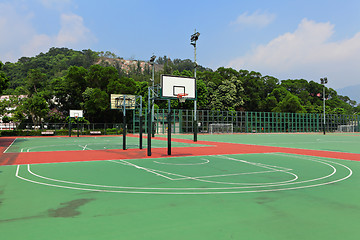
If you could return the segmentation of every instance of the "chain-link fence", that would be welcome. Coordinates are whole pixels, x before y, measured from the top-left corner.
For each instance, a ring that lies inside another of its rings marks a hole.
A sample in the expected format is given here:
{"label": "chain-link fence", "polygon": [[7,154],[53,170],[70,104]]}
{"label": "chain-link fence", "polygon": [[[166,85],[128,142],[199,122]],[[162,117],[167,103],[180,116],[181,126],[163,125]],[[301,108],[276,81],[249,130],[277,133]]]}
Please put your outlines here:
{"label": "chain-link fence", "polygon": [[[339,115],[325,114],[325,125],[324,124],[324,114],[299,113],[250,112],[228,111],[197,110],[197,115],[198,133],[211,133],[210,129],[213,124],[222,124],[228,128],[232,124],[232,132],[237,133],[260,133],[295,132],[322,132],[325,127],[325,132],[360,132],[360,115]],[[7,136],[54,135],[90,135],[94,134],[109,135],[115,135],[122,134],[123,130],[123,123],[75,123],[44,123],[39,125],[27,124],[4,123],[0,126],[1,130],[1,136]],[[171,109],[171,115],[172,133],[194,133],[194,110]],[[153,131],[157,134],[163,134],[167,133],[168,127],[168,109],[156,109],[153,118]],[[140,129],[140,113],[136,110],[127,121],[126,127],[128,133],[139,133]],[[142,124],[143,133],[147,133],[147,117],[148,112],[144,108],[142,116],[143,119]]]}

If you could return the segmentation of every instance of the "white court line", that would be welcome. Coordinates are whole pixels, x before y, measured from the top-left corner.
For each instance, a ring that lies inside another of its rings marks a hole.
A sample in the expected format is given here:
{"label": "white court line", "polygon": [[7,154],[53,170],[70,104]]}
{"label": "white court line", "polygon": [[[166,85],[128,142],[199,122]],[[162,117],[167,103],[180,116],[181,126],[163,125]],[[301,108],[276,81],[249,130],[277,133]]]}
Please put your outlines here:
{"label": "white court line", "polygon": [[7,147],[3,153],[6,153],[8,150],[14,143],[17,139],[16,137],[13,142]]}
{"label": "white court line", "polygon": [[122,162],[123,162],[128,165],[132,166],[138,169],[144,170],[146,171],[162,177],[165,178],[172,180],[174,180],[168,177],[158,173],[151,169],[146,168],[139,166],[135,164],[130,163],[124,160],[118,160]]}
{"label": "white court line", "polygon": [[[342,164],[325,160],[321,161],[312,158],[298,157],[302,159],[318,162],[330,166],[334,169],[333,173],[327,176],[293,183],[285,184],[278,184],[263,186],[251,186],[239,187],[205,188],[154,188],[132,187],[128,187],[112,186],[102,185],[104,187],[108,187],[128,189],[132,189],[134,191],[127,191],[95,189],[91,189],[76,187],[71,187],[44,183],[35,181],[19,176],[19,170],[20,166],[18,164],[16,172],[16,177],[26,181],[42,185],[52,186],[54,187],[72,189],[86,191],[108,192],[127,193],[133,193],[156,194],[216,194],[239,193],[270,192],[288,190],[294,190],[298,189],[314,187],[331,184],[337,182],[342,181],[348,178],[352,175],[352,170],[348,167]],[[291,185],[292,184],[297,184],[319,180],[332,176],[336,172],[336,168],[328,163],[332,163],[341,166],[345,168],[349,171],[349,174],[343,178],[323,183],[316,184],[303,186],[298,186],[285,188],[269,189],[255,189],[261,187],[265,188]],[[80,183],[70,182],[48,178],[35,174],[38,177],[60,182],[64,182],[76,184],[80,185],[95,186],[101,186],[101,185],[87,184]],[[187,190],[199,190],[203,192],[183,192]],[[166,190],[171,190],[184,191],[182,192],[166,192]],[[142,190],[162,190],[161,192],[147,191]],[[32,175],[33,174],[30,169],[30,165],[28,165],[28,169]],[[254,190],[242,190],[242,189],[252,188]],[[214,192],[214,190],[221,190],[218,192]],[[223,190],[232,190],[230,191],[225,191]],[[206,192],[203,190],[209,190]]]}
{"label": "white court line", "polygon": [[84,145],[86,146],[78,145],[81,149],[82,147],[82,150],[87,150],[85,149],[91,150],[93,150],[87,147],[88,145],[89,144]]}
{"label": "white court line", "polygon": [[[249,162],[244,160],[232,158],[224,156],[222,157],[229,160],[244,162],[242,163],[244,163],[257,166],[260,167],[266,168],[269,169],[276,171],[284,172],[292,170],[293,169],[290,169],[282,167],[270,165],[263,164],[261,163],[257,163]],[[280,169],[285,169],[283,170],[278,170]]]}
{"label": "white court line", "polygon": [[[202,181],[198,179],[205,178],[213,177],[226,176],[236,175],[247,174],[254,174],[252,173],[244,173],[228,174],[218,175],[204,176],[194,177],[177,174],[163,171],[162,170],[158,170],[141,167],[138,166],[137,168],[142,169],[146,169],[150,172],[162,177],[164,177],[170,180],[195,180]],[[158,172],[164,173],[169,175],[173,175],[179,177],[181,177],[176,179],[167,177],[161,174],[158,174]],[[130,163],[122,160],[119,161],[125,162],[127,163],[123,165],[131,165]],[[108,160],[117,163],[124,164],[113,160]],[[206,163],[210,162],[209,161],[208,159]],[[185,164],[183,165],[188,165],[189,164]],[[179,165],[178,164],[175,164],[175,165]],[[180,165],[182,165],[183,164],[179,164]],[[152,161],[155,162],[157,161]],[[233,183],[236,184],[238,183]],[[136,164],[135,166],[137,166]],[[273,170],[272,172],[274,172]]]}
{"label": "white court line", "polygon": [[[352,170],[346,166],[341,164],[335,163],[348,169],[350,173],[346,176],[340,179],[324,183],[317,184],[290,188],[271,189],[255,190],[240,191],[222,192],[160,192],[134,191],[103,190],[97,189],[91,189],[72,187],[50,184],[43,183],[27,179],[22,177],[18,175],[20,165],[17,166],[16,177],[26,181],[42,185],[50,186],[59,188],[63,188],[76,190],[87,191],[103,192],[120,193],[126,193],[149,194],[155,194],[178,195],[193,195],[216,194],[225,194],[248,193],[271,192],[279,191],[292,190],[315,187],[332,184],[338,182],[345,180],[351,176],[352,174]],[[169,188],[168,188],[164,190],[169,190]],[[230,188],[226,188],[224,189],[228,189]]]}
{"label": "white court line", "polygon": [[[305,159],[307,158],[301,158],[303,159],[321,163],[329,166],[333,169],[332,173],[326,176],[320,178],[298,182],[293,182],[295,181],[299,178],[296,174],[282,170],[276,169],[276,167],[281,168],[283,167],[273,166],[275,168],[270,168],[271,165],[266,165],[259,163],[254,163],[239,159],[232,158],[222,155],[216,155],[216,156],[230,160],[237,161],[257,166],[272,170],[272,171],[269,172],[281,172],[289,174],[294,176],[294,178],[289,180],[280,182],[264,183],[242,183],[224,182],[214,181],[201,179],[202,176],[197,177],[185,176],[157,170],[150,169],[154,172],[153,173],[157,172],[161,172],[172,175],[180,176],[183,178],[178,179],[174,179],[168,178],[171,180],[195,180],[203,182],[219,184],[223,184],[246,185],[250,185],[250,187],[255,187],[260,186],[258,187],[267,186],[277,186],[276,184],[284,185],[285,184],[296,184],[311,181],[315,181],[324,179],[330,177],[336,173],[336,168],[329,164],[316,160],[313,158]],[[156,175],[162,176],[164,176],[160,174]],[[262,172],[257,172],[260,173],[264,173],[264,171]],[[127,163],[129,162],[123,161]],[[286,169],[288,168],[284,168],[282,169]],[[212,176],[208,176],[206,177],[210,177]],[[142,167],[137,166],[140,168]]]}
{"label": "white court line", "polygon": [[171,165],[178,165],[180,166],[185,165],[183,166],[188,165],[200,165],[209,163],[210,161],[206,159],[200,159],[205,161],[206,162],[198,163],[186,163],[188,164],[182,163],[184,164],[170,163],[164,162],[152,161],[158,164]]}
{"label": "white court line", "polygon": [[[195,179],[209,178],[220,177],[234,176],[239,175],[247,175],[258,174],[267,173],[278,172],[276,171],[262,171],[260,172],[255,172],[239,173],[229,174],[213,175],[204,176],[194,177],[190,177],[188,178]],[[184,180],[182,179],[174,179],[177,180]],[[240,183],[233,183],[236,184],[242,184]],[[220,182],[218,183],[222,183],[224,182]]]}

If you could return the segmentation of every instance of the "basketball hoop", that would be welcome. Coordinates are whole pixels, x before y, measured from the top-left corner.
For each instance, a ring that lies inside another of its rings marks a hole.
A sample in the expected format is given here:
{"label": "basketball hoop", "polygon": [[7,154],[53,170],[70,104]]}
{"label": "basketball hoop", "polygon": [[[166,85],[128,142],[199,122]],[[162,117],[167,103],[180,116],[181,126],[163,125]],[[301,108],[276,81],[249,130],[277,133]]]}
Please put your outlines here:
{"label": "basketball hoop", "polygon": [[180,103],[184,103],[186,100],[186,98],[183,98],[189,94],[185,93],[179,93],[181,94],[177,94],[177,97]]}

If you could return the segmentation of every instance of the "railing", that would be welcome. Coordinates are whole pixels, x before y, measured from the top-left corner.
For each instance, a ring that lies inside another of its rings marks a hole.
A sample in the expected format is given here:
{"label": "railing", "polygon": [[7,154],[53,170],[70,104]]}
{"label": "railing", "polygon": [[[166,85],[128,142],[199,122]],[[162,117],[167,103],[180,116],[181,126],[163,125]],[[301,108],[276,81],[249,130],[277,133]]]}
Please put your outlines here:
{"label": "railing", "polygon": [[[234,133],[259,133],[304,132],[322,132],[324,127],[323,122],[323,114],[301,113],[290,113],[256,112],[222,111],[202,110],[197,110],[198,128],[199,133],[209,133],[211,124],[232,124]],[[41,132],[48,131],[54,132],[54,135],[89,135],[95,131],[103,135],[115,135],[122,134],[123,130],[123,125],[122,120],[118,123],[51,123],[44,123],[39,125],[29,124],[20,124],[9,123],[0,125],[1,136],[14,136],[42,135]],[[351,131],[360,132],[360,115],[337,115],[327,114],[325,117],[325,128],[326,132],[337,132],[343,125],[352,125]],[[193,133],[194,126],[193,122],[194,110],[189,110],[173,109],[171,121],[172,125],[172,133]],[[154,131],[158,134],[165,134],[167,131],[168,119],[167,121],[168,109],[156,109],[154,115]],[[127,120],[127,133],[139,133],[140,127],[139,112],[133,112],[132,119]],[[143,121],[142,127],[143,133],[147,133],[147,111],[145,108],[142,115]]]}

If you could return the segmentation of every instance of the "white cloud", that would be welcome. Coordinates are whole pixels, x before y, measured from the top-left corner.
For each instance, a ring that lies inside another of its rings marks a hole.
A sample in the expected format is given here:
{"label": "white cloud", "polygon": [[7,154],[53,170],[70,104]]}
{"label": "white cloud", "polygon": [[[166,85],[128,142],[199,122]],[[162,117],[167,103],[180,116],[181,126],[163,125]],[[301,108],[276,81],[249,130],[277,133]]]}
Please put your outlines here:
{"label": "white cloud", "polygon": [[281,78],[303,78],[316,81],[321,77],[327,76],[331,84],[334,88],[359,83],[360,69],[358,65],[360,61],[360,32],[356,34],[351,38],[340,41],[332,41],[330,40],[334,33],[334,25],[327,23],[317,23],[304,18],[293,33],[286,33],[272,40],[265,45],[258,46],[246,55],[230,61],[229,66],[236,68],[240,68],[254,70]]}
{"label": "white cloud", "polygon": [[261,11],[257,11],[250,15],[246,12],[237,17],[236,21],[231,22],[231,25],[234,25],[240,27],[238,28],[251,27],[257,27],[261,28],[265,27],[275,20],[275,16],[276,18],[275,14],[263,13],[259,12]]}
{"label": "white cloud", "polygon": [[24,14],[19,13],[15,7],[8,3],[0,3],[0,47],[0,60],[4,62],[16,60],[19,55],[21,51],[18,47],[26,42],[29,36],[34,34],[34,31],[30,23],[32,17],[30,13]]}
{"label": "white cloud", "polygon": [[[35,56],[41,52],[45,52],[52,47],[65,47],[79,49],[89,48],[92,43],[96,42],[96,38],[84,24],[83,18],[74,14],[60,14],[60,24],[61,26],[57,34],[53,35],[49,35],[45,33],[38,32],[35,27],[33,21],[36,16],[25,7],[21,8],[16,3],[12,4],[8,3],[0,3],[0,61],[4,62],[9,61],[14,62],[18,60],[18,58],[25,56]],[[58,1],[49,1],[53,3]]]}
{"label": "white cloud", "polygon": [[48,8],[60,10],[62,10],[68,6],[72,4],[72,0],[38,0],[41,4]]}
{"label": "white cloud", "polygon": [[88,28],[85,27],[83,22],[83,18],[77,15],[73,14],[62,14],[61,17],[61,28],[56,39],[57,46],[58,45],[75,45],[75,46],[82,43],[92,42],[96,41],[96,39]]}

